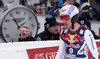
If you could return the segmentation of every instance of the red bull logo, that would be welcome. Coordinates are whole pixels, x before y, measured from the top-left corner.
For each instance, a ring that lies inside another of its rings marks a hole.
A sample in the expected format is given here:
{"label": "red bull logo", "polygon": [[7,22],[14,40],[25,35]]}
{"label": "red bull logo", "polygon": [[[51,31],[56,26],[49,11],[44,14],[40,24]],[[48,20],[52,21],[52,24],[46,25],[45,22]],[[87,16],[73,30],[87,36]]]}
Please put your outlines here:
{"label": "red bull logo", "polygon": [[79,41],[83,42],[83,39],[78,35],[77,34],[73,35],[68,34],[63,37],[66,38],[66,40],[67,40],[71,43],[79,42]]}
{"label": "red bull logo", "polygon": [[68,44],[70,45],[66,44],[67,47],[79,48],[81,46],[78,44],[76,45],[72,44]]}
{"label": "red bull logo", "polygon": [[[66,38],[67,41],[71,43],[79,42],[79,41],[83,42],[83,39],[78,35],[77,34],[73,35],[68,34],[63,37]],[[80,48],[80,45],[79,44],[73,45],[75,44],[68,44],[70,45],[66,44],[67,47]]]}

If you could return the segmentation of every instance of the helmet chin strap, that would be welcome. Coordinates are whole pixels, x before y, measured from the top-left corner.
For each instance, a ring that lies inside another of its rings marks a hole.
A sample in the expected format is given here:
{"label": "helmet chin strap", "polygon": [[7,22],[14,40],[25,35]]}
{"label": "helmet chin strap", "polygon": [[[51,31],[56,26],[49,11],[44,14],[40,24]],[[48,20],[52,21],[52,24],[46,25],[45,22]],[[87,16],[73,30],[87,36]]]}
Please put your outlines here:
{"label": "helmet chin strap", "polygon": [[76,23],[72,21],[71,20],[72,24],[71,28],[74,29],[74,23]]}
{"label": "helmet chin strap", "polygon": [[72,29],[74,29],[74,24],[78,19],[78,14],[74,15],[76,16],[73,16],[71,20],[72,24]]}

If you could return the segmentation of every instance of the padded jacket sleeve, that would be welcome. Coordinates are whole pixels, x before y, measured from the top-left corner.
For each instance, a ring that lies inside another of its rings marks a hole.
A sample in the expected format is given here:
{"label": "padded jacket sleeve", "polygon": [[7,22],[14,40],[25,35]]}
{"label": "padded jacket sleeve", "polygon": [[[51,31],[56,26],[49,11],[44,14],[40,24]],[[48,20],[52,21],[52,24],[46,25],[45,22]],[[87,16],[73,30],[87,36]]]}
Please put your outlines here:
{"label": "padded jacket sleeve", "polygon": [[62,39],[60,39],[60,43],[58,51],[56,56],[55,59],[63,59],[65,48],[66,48],[65,43]]}
{"label": "padded jacket sleeve", "polygon": [[86,30],[84,34],[85,41],[89,49],[92,54],[92,59],[98,59],[98,53],[96,43],[92,33],[91,34],[90,30]]}

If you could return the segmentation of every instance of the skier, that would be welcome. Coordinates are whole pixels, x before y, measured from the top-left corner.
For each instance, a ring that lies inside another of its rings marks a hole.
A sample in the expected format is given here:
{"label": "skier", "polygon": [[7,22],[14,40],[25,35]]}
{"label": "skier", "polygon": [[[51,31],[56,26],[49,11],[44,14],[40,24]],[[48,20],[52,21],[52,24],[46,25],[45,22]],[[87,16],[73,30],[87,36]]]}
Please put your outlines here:
{"label": "skier", "polygon": [[62,22],[63,22],[65,27],[61,35],[60,44],[59,49],[55,58],[56,59],[63,59],[64,54],[64,50],[66,52],[66,56],[65,59],[88,59],[88,55],[89,49],[92,55],[93,56],[90,58],[94,59],[98,59],[98,54],[96,44],[94,40],[93,34],[91,32],[88,28],[81,25],[80,26],[78,18],[79,16],[79,10],[73,5],[65,5],[67,6],[63,6],[60,11],[60,18]]}

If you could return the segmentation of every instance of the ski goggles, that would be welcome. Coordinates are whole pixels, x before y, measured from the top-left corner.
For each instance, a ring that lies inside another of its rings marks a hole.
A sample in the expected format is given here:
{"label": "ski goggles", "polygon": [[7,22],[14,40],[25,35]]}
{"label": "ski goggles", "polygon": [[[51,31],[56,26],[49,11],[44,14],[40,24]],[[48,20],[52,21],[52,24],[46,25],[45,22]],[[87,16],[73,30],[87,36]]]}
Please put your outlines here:
{"label": "ski goggles", "polygon": [[25,33],[20,33],[19,36],[23,36],[27,34]]}
{"label": "ski goggles", "polygon": [[70,15],[62,15],[64,16],[60,16],[61,21],[70,21],[71,19]]}

